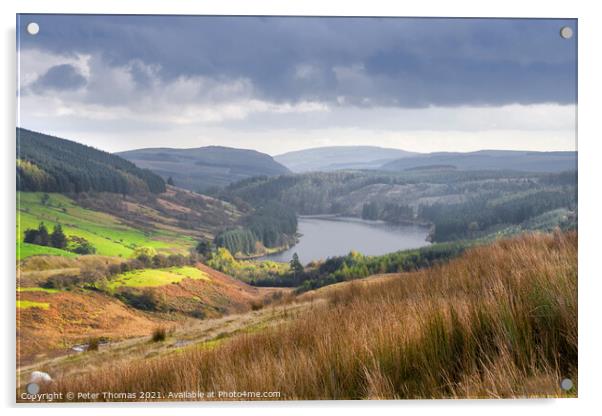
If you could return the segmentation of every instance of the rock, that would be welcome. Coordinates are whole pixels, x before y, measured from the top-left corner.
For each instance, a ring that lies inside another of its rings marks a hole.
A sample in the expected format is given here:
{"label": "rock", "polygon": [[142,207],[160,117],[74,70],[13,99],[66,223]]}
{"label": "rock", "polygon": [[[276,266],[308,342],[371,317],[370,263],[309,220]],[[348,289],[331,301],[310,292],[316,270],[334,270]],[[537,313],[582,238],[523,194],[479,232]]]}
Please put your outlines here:
{"label": "rock", "polygon": [[88,344],[81,344],[77,345],[74,345],[72,348],[72,350],[79,353],[87,351],[88,347]]}
{"label": "rock", "polygon": [[53,381],[51,377],[48,373],[39,371],[33,371],[30,376],[29,383],[44,384],[50,383]]}

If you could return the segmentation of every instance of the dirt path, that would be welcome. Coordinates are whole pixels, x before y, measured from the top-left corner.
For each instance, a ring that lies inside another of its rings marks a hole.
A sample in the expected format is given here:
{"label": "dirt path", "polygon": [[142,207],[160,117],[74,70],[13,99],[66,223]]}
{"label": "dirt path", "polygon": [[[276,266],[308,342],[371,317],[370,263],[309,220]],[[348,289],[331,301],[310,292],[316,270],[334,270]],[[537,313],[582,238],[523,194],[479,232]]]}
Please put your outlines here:
{"label": "dirt path", "polygon": [[203,345],[209,348],[225,339],[238,333],[250,333],[294,318],[307,308],[312,307],[313,301],[274,306],[268,306],[260,310],[239,314],[233,314],[214,319],[185,321],[170,328],[168,338],[162,342],[152,342],[149,337],[137,337],[100,346],[99,351],[83,352],[75,352],[61,356],[42,360],[23,366],[17,370],[17,386],[25,386],[32,371],[45,371],[53,377],[88,371],[108,362],[114,363],[136,359],[148,358],[170,353],[185,348]]}

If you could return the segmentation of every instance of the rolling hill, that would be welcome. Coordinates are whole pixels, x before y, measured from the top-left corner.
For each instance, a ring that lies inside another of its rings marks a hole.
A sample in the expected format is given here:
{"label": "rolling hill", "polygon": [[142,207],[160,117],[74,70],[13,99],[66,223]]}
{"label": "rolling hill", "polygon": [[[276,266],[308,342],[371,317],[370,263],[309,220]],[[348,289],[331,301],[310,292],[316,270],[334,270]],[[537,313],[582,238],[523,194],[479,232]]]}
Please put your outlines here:
{"label": "rolling hill", "polygon": [[474,152],[462,153],[453,153],[441,152],[401,158],[383,164],[381,169],[388,171],[402,171],[435,166],[440,166],[462,170],[506,170],[530,172],[556,172],[576,170],[577,166],[577,152],[568,151],[548,152],[514,151],[483,150]]}
{"label": "rolling hill", "polygon": [[325,171],[329,171],[349,169],[376,169],[388,162],[401,158],[414,156],[418,153],[409,152],[398,149],[386,148],[371,146],[333,146],[329,147],[312,148],[298,151],[290,152],[275,156],[274,159],[294,172]]}
{"label": "rolling hill", "polygon": [[270,156],[253,150],[239,149],[217,146],[188,149],[155,148],[141,149],[121,152],[117,154],[141,167],[149,169],[166,179],[171,177],[177,186],[194,191],[203,191],[213,187],[222,187],[242,179],[257,176],[273,176],[290,173],[288,169],[277,162]]}
{"label": "rolling hill", "polygon": [[132,163],[122,158],[76,142],[20,128],[16,129],[17,146],[17,189],[25,191],[66,192],[75,192],[100,191],[124,194],[147,193],[160,193],[165,191],[165,183],[159,176],[146,169],[140,169]]}
{"label": "rolling hill", "polygon": [[[234,227],[245,214],[231,203],[166,184],[161,177],[122,158],[75,142],[17,128],[17,298],[18,362],[75,352],[71,348],[92,339],[113,341],[135,336],[149,336],[157,326],[172,326],[194,319],[221,316],[228,313],[247,311],[271,291],[252,287],[200,263],[194,249],[199,240],[210,241],[222,230]],[[47,233],[60,229],[63,236],[61,246],[51,242]],[[33,231],[43,234],[41,230],[46,230],[47,239],[25,238]]]}
{"label": "rolling hill", "polygon": [[514,230],[518,227],[529,229],[552,229],[556,226],[564,227],[576,221],[576,195],[577,175],[575,171],[553,173],[500,170],[433,170],[429,169],[417,170],[413,169],[401,172],[386,172],[373,170],[355,171],[315,172],[269,178],[256,178],[230,185],[220,197],[228,200],[241,199],[252,205],[272,201],[285,205],[300,215],[315,215],[332,214],[397,223],[415,223],[435,225],[430,237],[435,241],[446,241],[465,238],[479,238],[487,235]]}
{"label": "rolling hill", "polygon": [[[162,326],[172,326],[192,317],[216,318],[228,313],[239,313],[249,311],[253,302],[260,302],[267,294],[271,293],[270,289],[256,288],[199,263],[193,266],[173,267],[165,270],[155,269],[140,269],[135,277],[132,272],[124,273],[115,277],[110,291],[94,290],[90,288],[46,289],[34,286],[18,287],[17,320],[18,335],[21,342],[18,349],[18,357],[23,364],[36,357],[50,357],[70,352],[72,346],[83,343],[94,337],[102,337],[113,342],[134,336],[149,337],[155,327]],[[133,307],[126,299],[133,299],[132,294],[139,296],[144,294],[160,301],[160,309],[151,311]],[[90,267],[81,261],[71,259],[72,265],[81,268]],[[88,263],[95,264],[106,260],[99,257],[88,259]]]}
{"label": "rolling hill", "polygon": [[233,226],[242,214],[231,204],[209,197],[172,187],[168,187],[166,192],[150,200],[133,196],[123,197],[119,195],[108,193],[74,195],[68,196],[56,193],[17,192],[17,256],[18,260],[37,255],[56,255],[73,257],[74,253],[56,248],[23,242],[25,230],[35,228],[42,222],[51,229],[57,224],[61,224],[66,235],[84,238],[92,244],[98,255],[129,257],[137,246],[151,247],[164,254],[185,254],[201,238],[212,239],[222,228]]}

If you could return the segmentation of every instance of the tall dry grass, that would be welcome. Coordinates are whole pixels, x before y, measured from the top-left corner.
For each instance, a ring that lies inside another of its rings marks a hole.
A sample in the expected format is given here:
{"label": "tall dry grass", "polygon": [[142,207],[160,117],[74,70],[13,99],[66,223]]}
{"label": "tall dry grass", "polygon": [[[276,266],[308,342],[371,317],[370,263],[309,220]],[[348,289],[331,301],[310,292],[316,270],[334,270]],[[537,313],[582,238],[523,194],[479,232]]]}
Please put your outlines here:
{"label": "tall dry grass", "polygon": [[351,283],[326,292],[327,302],[315,302],[308,311],[290,323],[251,334],[239,335],[211,350],[192,348],[179,353],[117,366],[108,365],[78,376],[59,379],[54,387],[60,391],[168,392],[195,391],[280,391],[282,399],[358,399],[549,396],[561,396],[560,381],[567,376],[577,382],[577,235],[556,233],[548,235],[528,235],[472,249],[459,258],[443,265],[372,284]]}

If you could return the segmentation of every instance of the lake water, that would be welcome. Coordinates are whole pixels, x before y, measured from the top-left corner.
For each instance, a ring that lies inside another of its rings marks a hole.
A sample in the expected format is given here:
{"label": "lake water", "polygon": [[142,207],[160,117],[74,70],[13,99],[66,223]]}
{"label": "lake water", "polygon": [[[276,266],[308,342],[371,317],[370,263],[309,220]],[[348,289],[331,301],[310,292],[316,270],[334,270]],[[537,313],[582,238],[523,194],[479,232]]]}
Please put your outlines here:
{"label": "lake water", "polygon": [[299,255],[300,261],[305,264],[313,260],[325,259],[329,257],[345,255],[354,250],[366,255],[379,255],[406,249],[418,248],[431,244],[426,240],[428,233],[428,228],[410,225],[393,225],[378,221],[368,221],[354,218],[338,217],[324,217],[300,217],[298,221],[298,232],[302,235],[298,243],[286,251],[262,257],[259,259],[285,262],[289,262],[295,252]]}

